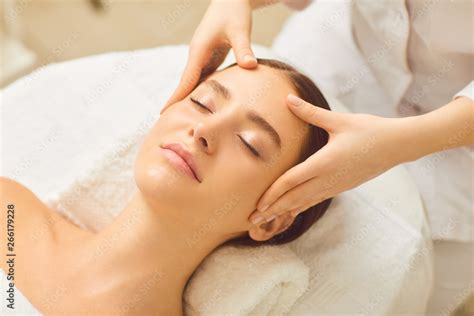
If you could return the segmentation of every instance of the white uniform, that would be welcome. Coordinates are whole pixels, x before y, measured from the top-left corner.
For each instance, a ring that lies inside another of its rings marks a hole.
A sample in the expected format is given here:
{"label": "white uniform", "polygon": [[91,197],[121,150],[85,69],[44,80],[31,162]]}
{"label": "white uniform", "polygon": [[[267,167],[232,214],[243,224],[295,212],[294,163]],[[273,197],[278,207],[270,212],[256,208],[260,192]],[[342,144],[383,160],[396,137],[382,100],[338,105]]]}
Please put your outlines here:
{"label": "white uniform", "polygon": [[[311,53],[320,62],[313,75],[323,89],[340,99],[355,112],[369,113],[392,117],[418,115],[435,110],[461,95],[474,98],[473,74],[474,70],[473,37],[473,18],[474,2],[469,0],[461,1],[422,0],[412,1],[398,0],[388,1],[358,0],[351,3],[351,21],[353,40],[361,60],[343,51],[337,56],[326,53],[331,43],[324,43]],[[428,212],[434,239],[472,242],[474,237],[473,166],[473,145],[431,155],[406,165],[418,184]],[[294,36],[295,44],[290,46],[298,46],[297,42],[313,40],[309,37],[311,30],[302,37]],[[328,25],[326,32],[331,33],[330,27],[338,28],[336,19],[333,25]],[[300,58],[295,63],[304,65],[308,58]],[[319,22],[324,24],[341,13],[337,12],[330,18]],[[297,7],[295,0],[283,0]],[[304,3],[312,3],[306,0],[300,0]],[[340,40],[335,34],[334,41]],[[349,61],[341,60],[345,56]],[[306,48],[311,46],[301,43]]]}
{"label": "white uniform", "polygon": [[[370,0],[354,2],[352,13],[355,40],[362,53],[369,61],[382,53],[387,54],[375,61],[369,62],[369,66],[390,100],[387,105],[396,110],[395,115],[402,116],[423,114],[439,108],[452,100],[456,95],[463,94],[473,98],[473,76],[474,66],[473,43],[473,2],[429,1],[383,1],[383,6]],[[406,165],[416,181],[428,212],[434,239],[465,241],[472,241],[474,224],[473,207],[473,146],[446,151],[428,156]],[[473,127],[460,128],[465,131]]]}
{"label": "white uniform", "polygon": [[[391,117],[411,116],[427,113],[448,103],[457,96],[465,96],[474,99],[474,50],[473,23],[474,1],[416,0],[387,0],[381,1],[367,0],[343,1],[337,3],[320,0],[291,20],[272,46],[276,53],[286,58],[314,78],[324,92],[334,95],[353,111]],[[437,282],[429,312],[438,313],[451,310],[473,290],[474,194],[474,146],[467,146],[433,154],[405,165],[417,184],[426,208],[435,244],[435,257]],[[460,133],[473,132],[473,126],[460,126]],[[457,259],[452,262],[445,262],[449,257]],[[282,0],[294,4],[294,0]],[[305,35],[296,36],[297,32]]]}

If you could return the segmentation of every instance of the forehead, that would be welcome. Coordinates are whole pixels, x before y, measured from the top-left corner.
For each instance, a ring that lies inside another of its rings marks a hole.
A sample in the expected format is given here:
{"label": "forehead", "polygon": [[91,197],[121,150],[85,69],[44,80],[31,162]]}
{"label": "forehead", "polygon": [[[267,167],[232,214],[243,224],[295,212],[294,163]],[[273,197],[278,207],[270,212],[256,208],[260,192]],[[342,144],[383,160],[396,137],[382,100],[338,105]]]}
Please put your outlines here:
{"label": "forehead", "polygon": [[232,91],[236,92],[233,96],[237,99],[246,99],[243,105],[250,106],[256,106],[264,109],[265,105],[270,108],[269,102],[274,101],[274,104],[284,104],[288,93],[296,93],[291,83],[282,71],[268,67],[268,66],[259,65],[254,69],[245,69],[235,66],[216,72],[211,75],[209,79],[213,79],[218,81]]}
{"label": "forehead", "polygon": [[283,144],[290,142],[299,144],[300,138],[303,138],[302,131],[306,131],[307,124],[293,114],[288,107],[286,103],[288,93],[298,94],[290,81],[282,71],[262,65],[258,65],[256,69],[245,69],[235,66],[216,72],[210,76],[207,80],[215,80],[227,88],[231,94],[230,102],[236,103],[244,109],[252,109],[257,112],[271,124],[280,135]]}
{"label": "forehead", "polygon": [[308,124],[295,116],[287,106],[286,100],[289,93],[298,94],[289,79],[283,71],[259,64],[255,69],[245,69],[235,66],[216,72],[210,76],[207,80],[213,80],[217,81],[228,89],[230,96],[229,100],[245,111],[251,109],[255,111],[267,121],[277,131],[280,136],[282,146],[281,150],[285,152],[289,159],[298,159],[301,147],[308,134]]}

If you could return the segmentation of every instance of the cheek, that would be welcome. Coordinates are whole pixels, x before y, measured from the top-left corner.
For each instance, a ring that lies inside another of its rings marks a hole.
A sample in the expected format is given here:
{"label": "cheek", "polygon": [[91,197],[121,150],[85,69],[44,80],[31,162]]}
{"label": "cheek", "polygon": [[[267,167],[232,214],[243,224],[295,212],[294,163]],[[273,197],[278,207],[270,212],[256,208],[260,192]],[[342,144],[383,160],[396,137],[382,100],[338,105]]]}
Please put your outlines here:
{"label": "cheek", "polygon": [[154,128],[145,138],[138,151],[134,164],[133,172],[136,185],[142,194],[149,200],[160,201],[160,203],[165,203],[174,199],[181,200],[184,191],[190,189],[190,184],[188,180],[174,168],[167,163],[159,146],[162,138],[159,134],[163,131]]}
{"label": "cheek", "polygon": [[[160,118],[148,132],[145,136],[138,150],[134,165],[134,175],[136,184],[143,193],[147,192],[151,194],[155,192],[159,189],[159,185],[167,187],[173,187],[173,182],[176,177],[168,171],[168,173],[163,162],[163,158],[160,152],[159,144],[167,139],[167,135],[172,135],[176,133],[176,115],[162,115]],[[173,110],[171,108],[164,113],[169,113]]]}
{"label": "cheek", "polygon": [[192,104],[187,104],[191,101],[185,100],[179,102],[171,106],[161,115],[160,120],[165,125],[175,126],[175,125],[183,123],[188,122],[190,118],[194,118],[198,113]]}
{"label": "cheek", "polygon": [[164,184],[163,180],[163,176],[164,172],[163,167],[158,161],[156,156],[157,156],[153,149],[146,141],[141,147],[138,152],[135,162],[134,167],[134,174],[135,182],[140,191],[147,197],[158,196],[159,190],[159,186]]}
{"label": "cheek", "polygon": [[[232,213],[232,218],[239,220],[246,221],[248,217],[255,208],[257,202],[267,187],[271,184],[270,177],[270,172],[264,169],[263,164],[259,163],[253,162],[251,157],[247,157],[243,158],[234,154],[234,159],[225,161],[224,159],[219,165],[216,182],[208,192],[214,197],[219,197],[219,199],[217,207],[229,204],[229,200],[237,201],[238,206],[234,209],[239,210]],[[235,157],[240,157],[240,159],[235,159]]]}

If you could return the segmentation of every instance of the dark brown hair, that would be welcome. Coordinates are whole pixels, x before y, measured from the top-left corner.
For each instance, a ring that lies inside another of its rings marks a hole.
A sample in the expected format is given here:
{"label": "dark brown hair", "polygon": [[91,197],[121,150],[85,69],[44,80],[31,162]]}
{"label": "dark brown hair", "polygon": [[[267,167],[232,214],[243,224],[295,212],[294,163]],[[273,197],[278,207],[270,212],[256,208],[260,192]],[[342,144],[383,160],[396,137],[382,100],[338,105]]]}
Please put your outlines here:
{"label": "dark brown hair", "polygon": [[[248,234],[229,240],[225,244],[252,246],[269,245],[277,245],[287,243],[293,241],[304,233],[318,220],[323,216],[333,199],[329,198],[315,205],[300,213],[286,230],[265,241],[254,241]],[[258,64],[263,65],[281,71],[282,75],[286,76],[295,89],[299,97],[308,102],[314,105],[325,109],[330,110],[329,104],[319,89],[312,80],[291,66],[281,61],[270,59],[263,59],[257,58]],[[304,161],[327,144],[329,137],[328,133],[323,129],[308,123],[308,132],[300,155],[299,164]],[[203,75],[199,82],[204,81],[208,75]],[[235,63],[225,68],[236,66]]]}

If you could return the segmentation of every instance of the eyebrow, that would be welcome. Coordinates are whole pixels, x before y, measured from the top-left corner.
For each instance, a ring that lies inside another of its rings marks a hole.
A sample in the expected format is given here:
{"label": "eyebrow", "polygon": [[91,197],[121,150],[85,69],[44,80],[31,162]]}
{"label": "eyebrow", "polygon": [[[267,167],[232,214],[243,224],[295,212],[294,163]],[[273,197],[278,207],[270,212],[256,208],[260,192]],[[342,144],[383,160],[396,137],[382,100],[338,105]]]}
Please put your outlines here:
{"label": "eyebrow", "polygon": [[204,83],[208,84],[214,91],[223,97],[228,100],[231,99],[232,96],[230,92],[227,87],[223,86],[222,84],[215,80],[211,80],[213,79],[209,80],[206,80]]}
{"label": "eyebrow", "polygon": [[[278,133],[267,120],[266,120],[255,111],[251,110],[247,112],[246,117],[251,121],[255,123],[263,130],[268,133],[268,134],[276,145],[281,149],[281,139]],[[211,79],[203,82],[210,86],[213,90],[224,98],[228,100],[232,98],[232,95],[228,88],[224,86],[216,80]]]}
{"label": "eyebrow", "polygon": [[267,132],[278,147],[279,148],[281,148],[281,140],[279,135],[273,127],[261,116],[256,112],[254,110],[250,110],[246,115],[249,120],[257,124],[262,129]]}

